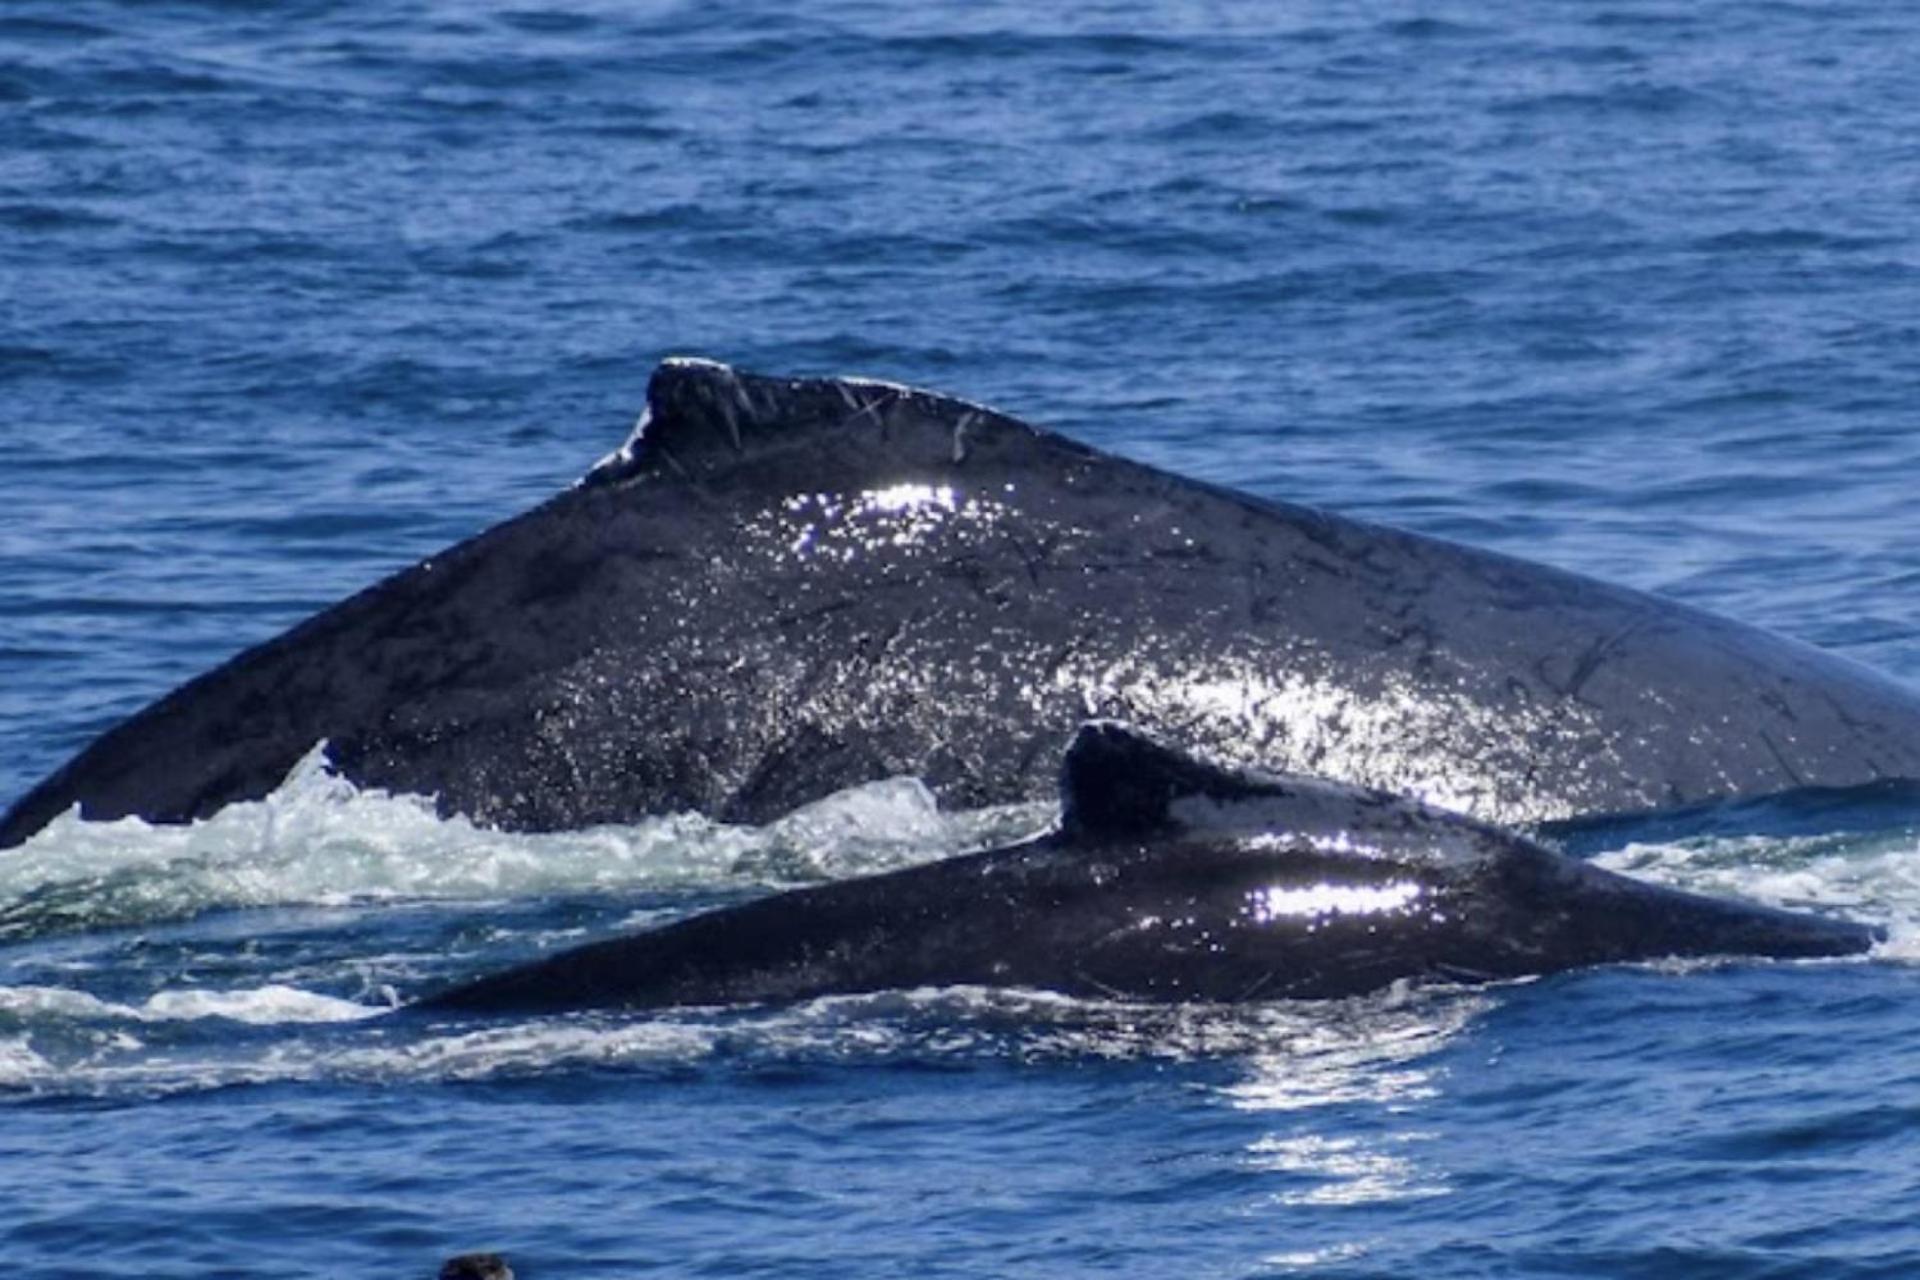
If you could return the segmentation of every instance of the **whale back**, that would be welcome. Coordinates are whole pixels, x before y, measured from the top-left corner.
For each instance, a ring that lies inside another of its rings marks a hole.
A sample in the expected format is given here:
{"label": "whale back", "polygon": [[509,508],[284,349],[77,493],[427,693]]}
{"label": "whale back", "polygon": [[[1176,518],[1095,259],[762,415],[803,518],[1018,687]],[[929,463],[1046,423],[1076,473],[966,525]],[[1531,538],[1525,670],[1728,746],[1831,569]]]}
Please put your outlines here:
{"label": "whale back", "polygon": [[767,1002],[896,988],[985,985],[1157,1001],[1325,998],[1369,992],[1397,981],[1491,981],[1619,960],[1728,954],[1839,955],[1865,950],[1873,934],[1858,925],[1677,893],[1576,862],[1516,836],[1406,800],[1333,782],[1220,767],[1111,722],[1084,725],[1065,754],[1060,829],[1022,844],[760,899],[627,937],[594,944],[439,994],[430,1008],[493,1011]]}
{"label": "whale back", "polygon": [[1047,797],[1073,727],[1088,716],[1120,718],[1221,761],[1340,779],[1504,824],[1667,808],[1723,797],[1920,776],[1920,702],[1910,690],[1843,659],[1676,604],[1510,558],[1194,483],[943,395],[854,379],[767,379],[706,362],[671,361],[653,375],[642,428],[573,490],[364,591],[177,690],[104,735],[26,797],[0,823],[0,844],[16,843],[76,803],[88,817],[183,821],[267,792],[321,739],[337,769],[360,784],[435,796],[442,810],[510,829],[570,828],[685,810],[755,822],[864,780],[915,774],[953,808]]}

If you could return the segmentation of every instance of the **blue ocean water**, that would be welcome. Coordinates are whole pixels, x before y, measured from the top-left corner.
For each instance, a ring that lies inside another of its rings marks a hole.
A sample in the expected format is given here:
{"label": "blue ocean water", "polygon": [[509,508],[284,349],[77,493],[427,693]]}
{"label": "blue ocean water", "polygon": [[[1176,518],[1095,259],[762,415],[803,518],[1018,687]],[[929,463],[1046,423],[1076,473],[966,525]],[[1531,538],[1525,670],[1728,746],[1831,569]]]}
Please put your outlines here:
{"label": "blue ocean water", "polygon": [[[1920,681],[1920,544],[1912,537],[1920,396],[1920,12],[1895,3],[1099,3],[1053,14],[1015,5],[496,3],[489,0],[6,0],[0,40],[0,803],[156,694],[380,576],[549,495],[626,435],[656,359],[691,351],[774,372],[856,372],[936,386],[1180,472],[1525,555],[1717,608]],[[458,974],[756,889],[931,857],[1045,821],[1044,813],[941,814],[908,782],[864,789],[760,832],[678,820],[564,837],[502,837],[339,782],[313,761],[274,796],[186,831],[72,822],[0,858],[0,1256],[15,1277],[426,1276],[451,1251],[502,1248],[526,1277],[676,1275],[1909,1277],[1920,1271],[1919,804],[1867,798],[1762,812],[1764,835],[1656,824],[1613,832],[1601,857],[1638,875],[1891,921],[1894,941],[1866,963],[1626,967],[1486,990],[1398,992],[1336,1005],[1160,1010],[978,992],[905,993],[770,1011],[429,1026],[383,1011]]]}

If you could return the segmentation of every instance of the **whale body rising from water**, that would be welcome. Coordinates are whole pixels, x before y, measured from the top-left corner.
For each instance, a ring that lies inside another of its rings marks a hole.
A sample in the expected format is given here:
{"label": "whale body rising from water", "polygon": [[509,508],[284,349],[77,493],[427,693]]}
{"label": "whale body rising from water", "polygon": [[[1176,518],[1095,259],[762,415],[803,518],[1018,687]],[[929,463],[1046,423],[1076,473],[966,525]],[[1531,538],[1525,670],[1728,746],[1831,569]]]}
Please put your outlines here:
{"label": "whale body rising from water", "polygon": [[103,736],[17,803],[0,824],[0,846],[19,843],[76,803],[85,817],[186,821],[267,792],[322,738],[338,771],[364,785],[435,796],[441,810],[512,830],[572,828],[681,810],[759,822],[846,786],[888,776],[919,775],[952,807],[1045,797],[1074,724],[1113,717],[1222,760],[1386,789],[1499,824],[1639,811],[1788,789],[1920,776],[1920,699],[1854,663],[1669,602],[1505,557],[1193,483],[945,397],[869,381],[760,378],[701,361],[670,361],[652,376],[643,427],[578,488],[368,589],[170,694]]}
{"label": "whale body rising from water", "polygon": [[1831,956],[1866,951],[1874,934],[1860,925],[1720,901],[1643,884],[1543,849],[1503,831],[1387,794],[1329,782],[1224,770],[1146,740],[1118,725],[1087,725],[1065,755],[1059,830],[1020,845],[758,900],[644,933],[594,944],[440,994],[425,1009],[491,1013],[754,1003],[906,987],[972,985],[1035,987],[1081,996],[1214,1001],[1333,997],[1367,992],[1397,981],[1491,981],[1613,961],[1705,955]]}

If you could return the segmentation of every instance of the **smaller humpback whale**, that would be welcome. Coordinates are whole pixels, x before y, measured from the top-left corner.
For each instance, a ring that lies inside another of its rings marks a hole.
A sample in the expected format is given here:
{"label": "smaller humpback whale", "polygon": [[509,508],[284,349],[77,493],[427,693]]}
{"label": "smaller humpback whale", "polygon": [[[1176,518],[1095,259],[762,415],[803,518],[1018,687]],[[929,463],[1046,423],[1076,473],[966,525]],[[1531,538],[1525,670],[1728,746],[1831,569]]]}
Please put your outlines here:
{"label": "smaller humpback whale", "polygon": [[1151,1001],[1232,1001],[1353,996],[1402,980],[1480,982],[1629,960],[1720,955],[1831,956],[1865,952],[1877,935],[1859,924],[1699,896],[1639,882],[1563,856],[1510,833],[1384,792],[1296,776],[1232,770],[1172,750],[1111,721],[1085,724],[1067,749],[1061,777],[1062,818],[1056,829],[1027,842],[867,878],[783,893],[632,936],[600,942],[438,994],[421,1005],[430,1010],[518,1012],[776,1002],[897,988],[988,984]]}

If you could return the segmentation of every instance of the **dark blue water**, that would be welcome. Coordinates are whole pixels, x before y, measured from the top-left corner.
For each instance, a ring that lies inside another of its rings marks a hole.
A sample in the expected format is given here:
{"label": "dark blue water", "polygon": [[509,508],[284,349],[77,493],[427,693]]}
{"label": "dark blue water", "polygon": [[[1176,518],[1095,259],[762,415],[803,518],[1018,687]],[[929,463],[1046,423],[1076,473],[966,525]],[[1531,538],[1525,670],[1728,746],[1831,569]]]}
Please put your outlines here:
{"label": "dark blue water", "polygon": [[[545,497],[625,437],[656,359],[689,351],[775,372],[855,372],[936,386],[1178,471],[1515,552],[1727,611],[1920,681],[1920,431],[1920,11],[1889,3],[1125,4],[1074,7],[569,3],[527,8],[481,0],[7,0],[0,10],[0,793],[9,799],[104,727],[179,681],[383,574]],[[910,993],[771,1011],[438,1026],[378,1012],[459,973],[752,889],[923,858],[1045,820],[1045,814],[937,815],[909,784],[868,790],[766,832],[679,821],[569,837],[500,837],[337,782],[318,767],[191,832],[69,823],[0,860],[0,1249],[14,1277],[425,1276],[450,1251],[501,1247],[528,1277],[674,1275],[1905,1277],[1920,1273],[1919,805],[1872,795],[1774,807],[1756,837],[1710,819],[1611,832],[1602,857],[1639,875],[1892,921],[1894,943],[1864,964],[1621,968],[1478,992],[1398,992],[1335,1006],[1163,1011],[974,992]]]}

